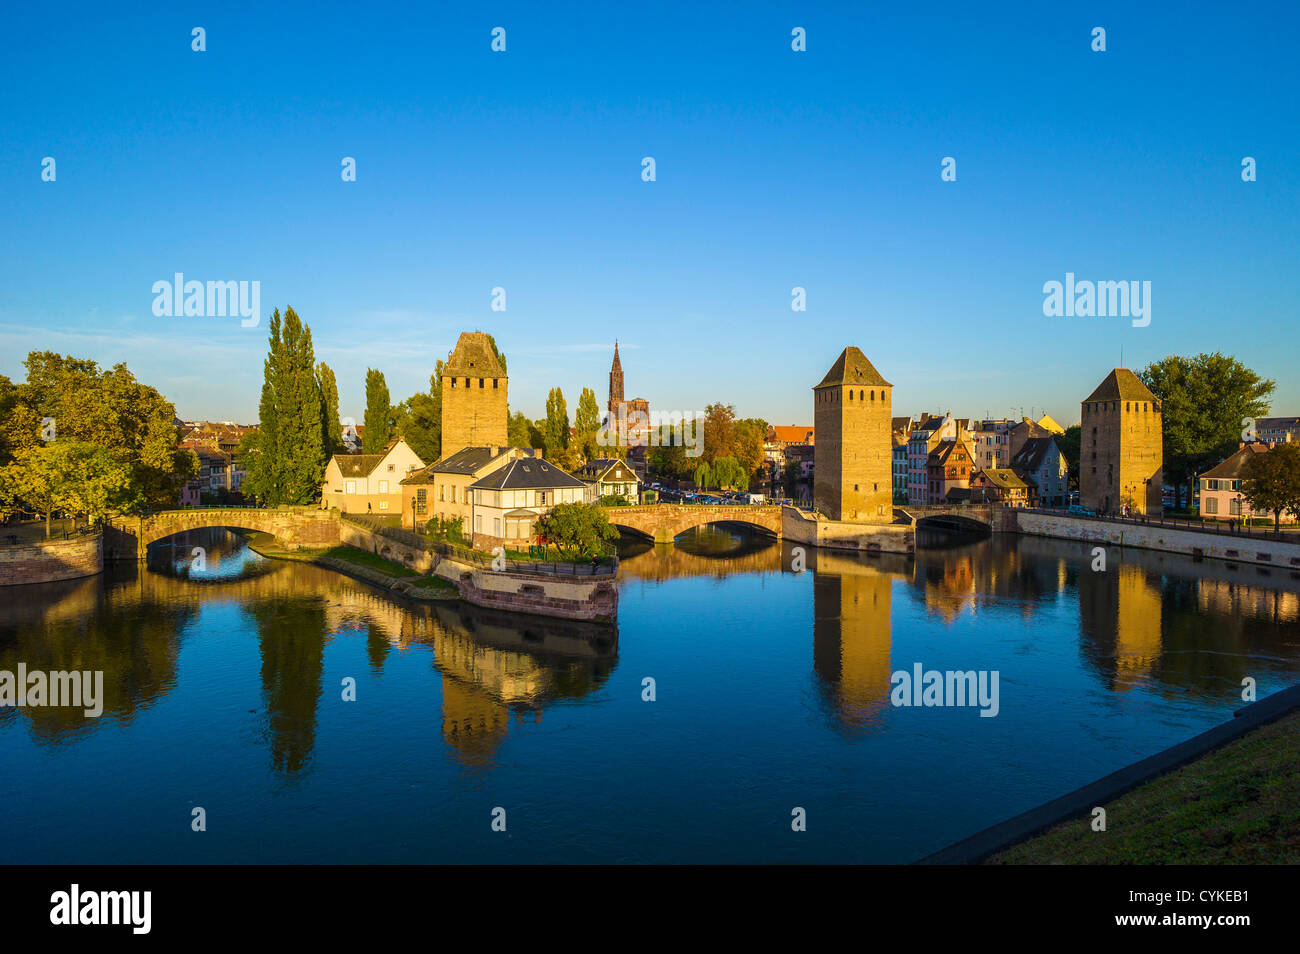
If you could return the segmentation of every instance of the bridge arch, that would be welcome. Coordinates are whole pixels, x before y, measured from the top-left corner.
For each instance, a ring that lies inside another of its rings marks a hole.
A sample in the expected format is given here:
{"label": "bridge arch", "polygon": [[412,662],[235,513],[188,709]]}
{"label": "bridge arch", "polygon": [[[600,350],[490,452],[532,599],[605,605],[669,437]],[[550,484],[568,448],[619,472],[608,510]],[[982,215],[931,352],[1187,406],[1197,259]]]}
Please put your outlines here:
{"label": "bridge arch", "polygon": [[609,508],[608,516],[612,525],[641,537],[651,539],[656,543],[672,543],[680,534],[696,527],[725,523],[743,524],[778,537],[781,533],[781,508],[777,506],[749,505],[739,506],[722,505],[718,506],[656,504],[642,506]]}
{"label": "bridge arch", "polygon": [[326,546],[340,542],[339,518],[337,513],[306,507],[271,509],[242,508],[174,510],[110,520],[105,531],[105,558],[145,560],[149,545],[177,534],[200,529],[221,527],[268,533],[285,546]]}
{"label": "bridge arch", "polygon": [[916,523],[916,529],[931,529],[952,530],[987,534],[991,532],[991,524],[969,516],[953,514],[941,514],[932,516],[921,517]]}

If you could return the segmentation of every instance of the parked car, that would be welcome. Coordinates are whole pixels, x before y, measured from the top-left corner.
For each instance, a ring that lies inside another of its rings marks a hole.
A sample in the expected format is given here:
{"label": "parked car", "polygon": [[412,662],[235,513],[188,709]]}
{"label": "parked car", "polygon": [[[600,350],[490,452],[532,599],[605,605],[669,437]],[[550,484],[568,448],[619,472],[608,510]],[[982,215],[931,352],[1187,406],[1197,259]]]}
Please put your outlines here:
{"label": "parked car", "polygon": [[1077,504],[1071,504],[1068,510],[1069,513],[1073,515],[1090,516],[1095,516],[1094,512],[1088,510]]}

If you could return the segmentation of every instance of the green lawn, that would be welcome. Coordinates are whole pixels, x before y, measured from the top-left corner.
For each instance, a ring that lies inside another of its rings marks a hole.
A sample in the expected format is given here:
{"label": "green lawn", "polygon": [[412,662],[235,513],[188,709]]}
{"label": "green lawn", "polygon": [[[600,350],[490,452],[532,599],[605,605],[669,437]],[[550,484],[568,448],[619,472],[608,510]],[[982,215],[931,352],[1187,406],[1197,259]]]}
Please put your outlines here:
{"label": "green lawn", "polygon": [[413,581],[411,586],[422,589],[436,589],[459,590],[454,584],[438,576],[430,576],[426,577],[421,577]]}
{"label": "green lawn", "polygon": [[417,572],[406,567],[401,564],[351,546],[337,546],[314,554],[316,556],[330,558],[372,568],[394,577],[411,577],[420,576]]}
{"label": "green lawn", "polygon": [[1300,864],[1300,713],[1259,729],[1171,774],[1153,780],[1105,807],[1108,831],[1092,832],[1090,818],[1072,820],[989,859],[988,864]]}

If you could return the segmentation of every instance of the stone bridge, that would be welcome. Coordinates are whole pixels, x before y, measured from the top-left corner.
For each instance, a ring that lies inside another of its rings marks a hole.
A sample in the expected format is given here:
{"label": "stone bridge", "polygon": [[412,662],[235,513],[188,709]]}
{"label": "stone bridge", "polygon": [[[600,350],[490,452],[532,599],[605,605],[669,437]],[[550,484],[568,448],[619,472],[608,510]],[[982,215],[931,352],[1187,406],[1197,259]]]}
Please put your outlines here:
{"label": "stone bridge", "polygon": [[175,534],[203,528],[226,527],[265,532],[273,536],[288,549],[326,547],[340,542],[339,513],[311,507],[282,507],[273,509],[243,508],[202,508],[160,511],[154,513],[113,519],[106,525],[104,540],[104,559],[145,559],[148,545]]}
{"label": "stone bridge", "polygon": [[655,543],[672,543],[676,536],[695,527],[724,522],[747,524],[779,537],[782,525],[782,507],[774,505],[724,505],[657,504],[653,505],[608,508],[609,521],[616,526],[653,539]]}
{"label": "stone bridge", "polygon": [[950,505],[902,506],[895,507],[895,516],[903,518],[919,528],[931,527],[947,529],[992,531],[1002,529],[1005,521],[1003,515],[1008,508],[998,504],[977,505],[965,504]]}

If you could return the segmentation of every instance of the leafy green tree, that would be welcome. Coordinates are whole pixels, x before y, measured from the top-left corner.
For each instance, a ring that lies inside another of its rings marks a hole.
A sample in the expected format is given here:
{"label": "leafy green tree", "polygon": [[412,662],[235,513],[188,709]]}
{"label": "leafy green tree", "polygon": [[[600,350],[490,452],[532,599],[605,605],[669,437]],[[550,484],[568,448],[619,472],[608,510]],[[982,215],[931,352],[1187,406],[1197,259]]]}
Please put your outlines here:
{"label": "leafy green tree", "polygon": [[1253,455],[1247,459],[1243,473],[1242,494],[1254,510],[1273,513],[1275,520],[1275,531],[1280,533],[1280,520],[1282,512],[1288,512],[1300,520],[1300,443],[1282,443],[1265,452]]}
{"label": "leafy green tree", "polygon": [[1063,434],[1054,436],[1055,441],[1062,456],[1066,461],[1069,471],[1068,480],[1071,488],[1077,489],[1079,477],[1079,467],[1081,455],[1081,437],[1082,429],[1080,425],[1073,425],[1065,429]]}
{"label": "leafy green tree", "polygon": [[59,442],[41,450],[53,450],[63,458],[57,464],[63,469],[65,477],[63,508],[76,516],[80,515],[92,522],[111,516],[134,512],[144,506],[143,490],[133,478],[130,466],[107,449],[81,443]]}
{"label": "leafy green tree", "polygon": [[566,402],[559,387],[550,389],[546,404],[546,415],[543,433],[545,456],[549,459],[559,456],[561,451],[569,447],[570,428]]}
{"label": "leafy green tree", "polygon": [[320,393],[323,425],[323,443],[327,458],[343,450],[342,436],[342,424],[339,412],[339,402],[336,377],[332,369],[325,362],[320,362],[317,367],[317,376]]}
{"label": "leafy green tree", "polygon": [[1235,359],[1216,352],[1189,357],[1170,356],[1148,366],[1138,375],[1160,402],[1163,419],[1163,457],[1165,477],[1174,485],[1177,505],[1182,506],[1182,488],[1201,472],[1235,451],[1243,430],[1243,421],[1264,416],[1268,411],[1268,399],[1276,387],[1274,382],[1261,377]]}
{"label": "leafy green tree", "polygon": [[669,445],[649,449],[647,461],[648,470],[656,475],[676,480],[692,480],[699,461],[686,455],[686,448],[679,444]]}
{"label": "leafy green tree", "polygon": [[316,377],[314,353],[310,330],[289,306],[282,320],[278,308],[273,313],[270,323],[269,351],[264,366],[264,378],[259,414],[259,428],[242,448],[246,474],[245,488],[265,505],[308,504],[319,495],[326,462],[320,388]]}
{"label": "leafy green tree", "polygon": [[704,460],[711,463],[720,457],[731,456],[733,452],[735,436],[735,411],[733,406],[719,402],[707,406],[702,424],[703,429],[704,447],[703,456]]}
{"label": "leafy green tree", "polygon": [[715,485],[723,489],[748,488],[749,476],[742,465],[733,457],[723,457],[714,461],[712,467],[713,478]]}
{"label": "leafy green tree", "polygon": [[397,407],[395,415],[396,421],[396,433],[401,436],[418,456],[428,464],[438,460],[441,454],[441,410],[442,404],[441,381],[444,362],[439,360],[431,377],[428,392],[417,392]]}
{"label": "leafy green tree", "polygon": [[393,416],[389,392],[383,373],[376,369],[367,368],[365,389],[366,395],[366,408],[364,418],[365,432],[363,436],[362,452],[366,454],[378,454],[383,451],[392,435],[393,425]]}
{"label": "leafy green tree", "polygon": [[743,478],[737,482],[736,486],[747,489],[751,478],[764,464],[764,445],[769,426],[767,421],[756,418],[747,418],[735,422],[734,435],[733,455],[745,473]]}
{"label": "leafy green tree", "polygon": [[515,412],[509,416],[507,440],[510,446],[524,448],[542,448],[544,444],[544,439],[537,425],[531,421],[521,412]]}
{"label": "leafy green tree", "polygon": [[0,469],[0,508],[8,512],[27,511],[45,517],[47,538],[51,532],[52,513],[64,511],[93,520],[139,509],[144,501],[142,490],[133,475],[131,465],[107,449],[82,442],[56,441],[46,445],[38,445],[22,449],[13,462]]}
{"label": "leafy green tree", "polygon": [[601,412],[594,391],[584,387],[581,392],[574,422],[576,442],[583,456],[589,459],[603,456],[602,451],[597,442],[601,423]]}
{"label": "leafy green tree", "polygon": [[716,485],[716,479],[714,474],[708,463],[702,462],[695,468],[694,477],[695,486],[700,489],[707,489]]}
{"label": "leafy green tree", "polygon": [[138,381],[123,363],[105,371],[96,362],[48,352],[32,351],[25,361],[27,376],[22,384],[0,383],[0,462],[14,458],[20,450],[59,441],[82,442],[107,449],[129,466],[132,478],[150,507],[174,506],[183,485],[195,475],[193,455],[178,451],[175,408],[157,390]]}
{"label": "leafy green tree", "polygon": [[[492,333],[486,333],[486,336],[496,358],[500,364],[503,372],[507,370],[507,363],[506,358],[499,348]],[[482,329],[476,329],[478,332]]]}
{"label": "leafy green tree", "polygon": [[589,556],[605,554],[619,537],[618,529],[612,525],[604,509],[597,504],[577,503],[564,503],[555,506],[538,520],[535,526],[536,533],[550,543],[554,544],[563,556]]}

